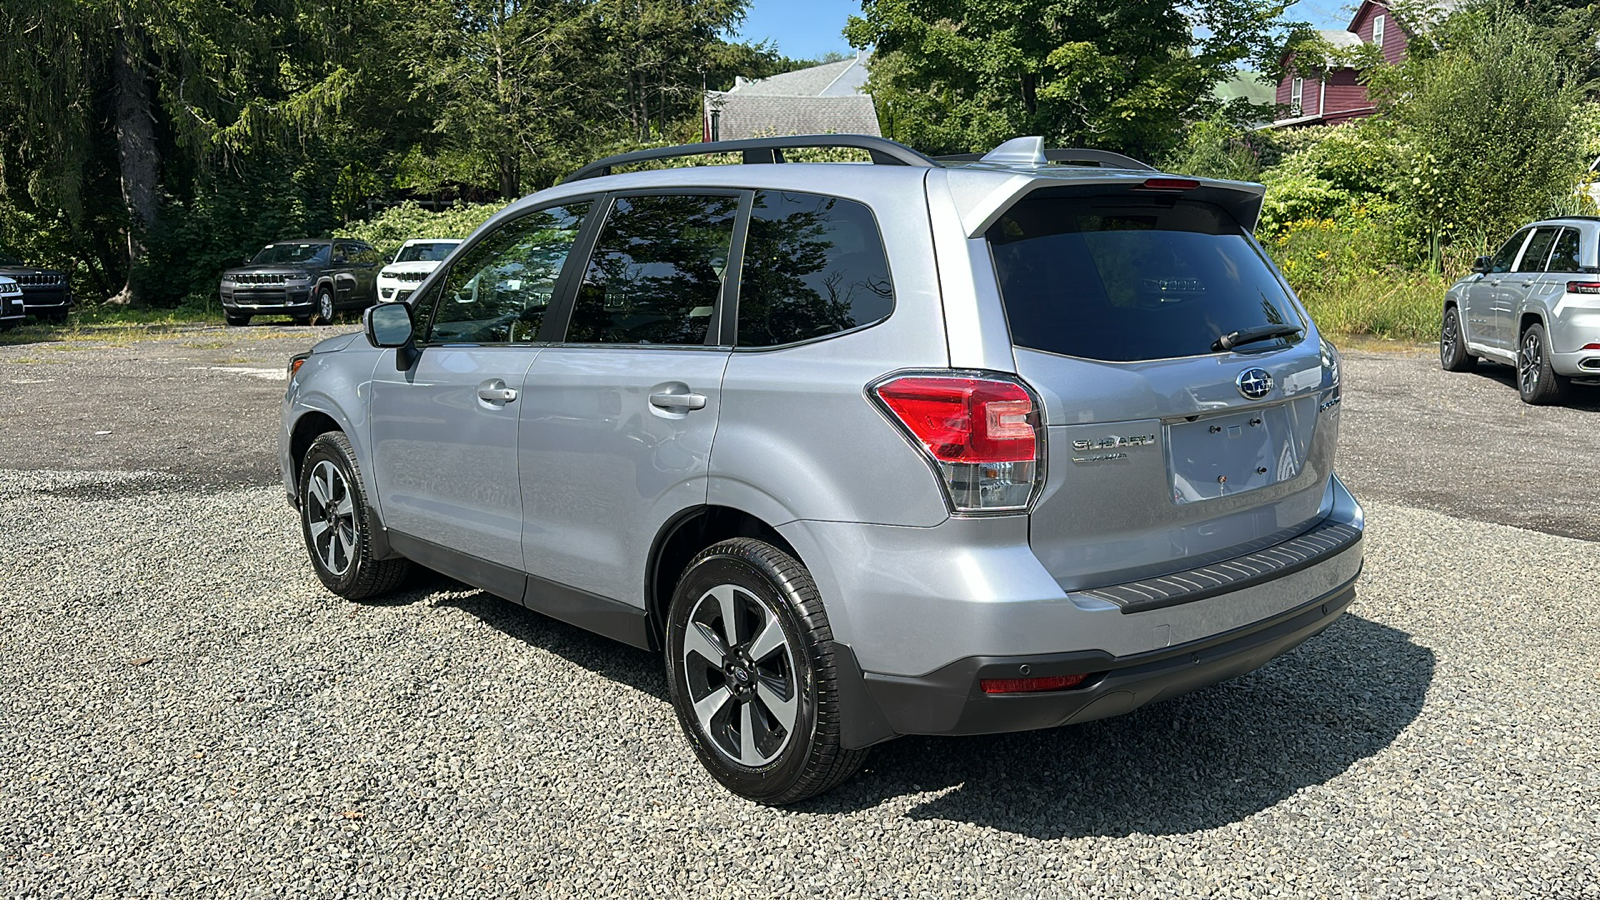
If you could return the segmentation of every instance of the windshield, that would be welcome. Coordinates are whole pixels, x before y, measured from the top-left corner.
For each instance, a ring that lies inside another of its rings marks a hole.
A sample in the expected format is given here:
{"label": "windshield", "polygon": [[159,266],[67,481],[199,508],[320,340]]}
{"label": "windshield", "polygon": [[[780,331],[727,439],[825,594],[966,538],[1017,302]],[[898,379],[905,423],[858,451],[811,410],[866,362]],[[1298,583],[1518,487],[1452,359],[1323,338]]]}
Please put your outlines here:
{"label": "windshield", "polygon": [[413,244],[403,247],[397,256],[394,262],[439,261],[444,260],[449,253],[461,241],[433,241]]}
{"label": "windshield", "polygon": [[1282,332],[1292,325],[1297,332],[1239,343],[1251,350],[1273,349],[1302,340],[1305,326],[1288,295],[1236,221],[1218,206],[1164,196],[1062,197],[1039,193],[1019,201],[987,233],[1014,344],[1069,356],[1110,361],[1136,361],[1215,353],[1223,336]]}
{"label": "windshield", "polygon": [[304,242],[302,243],[283,243],[267,245],[252,259],[252,264],[262,265],[271,264],[294,264],[310,262],[325,262],[329,256],[330,245],[325,243]]}

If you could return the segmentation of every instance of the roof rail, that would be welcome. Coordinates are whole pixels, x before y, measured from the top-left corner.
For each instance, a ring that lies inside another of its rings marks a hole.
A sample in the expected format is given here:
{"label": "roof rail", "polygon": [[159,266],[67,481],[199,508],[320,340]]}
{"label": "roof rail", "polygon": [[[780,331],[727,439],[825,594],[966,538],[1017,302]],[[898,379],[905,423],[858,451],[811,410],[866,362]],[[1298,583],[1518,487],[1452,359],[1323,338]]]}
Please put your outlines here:
{"label": "roof rail", "polygon": [[585,165],[564,179],[563,183],[607,175],[617,166],[647,161],[723,153],[742,153],[744,164],[784,163],[783,150],[801,148],[848,148],[868,151],[873,164],[931,167],[937,165],[932,159],[902,144],[879,137],[854,134],[827,134],[790,136],[709,142],[641,150],[604,158]]}
{"label": "roof rail", "polygon": [[[1146,171],[1156,171],[1155,167],[1128,156],[1110,151],[1082,148],[1057,148],[1043,151],[1047,162],[1057,162],[1093,163],[1102,167],[1128,169]],[[973,153],[934,156],[935,162],[977,162],[982,160],[986,154]]]}

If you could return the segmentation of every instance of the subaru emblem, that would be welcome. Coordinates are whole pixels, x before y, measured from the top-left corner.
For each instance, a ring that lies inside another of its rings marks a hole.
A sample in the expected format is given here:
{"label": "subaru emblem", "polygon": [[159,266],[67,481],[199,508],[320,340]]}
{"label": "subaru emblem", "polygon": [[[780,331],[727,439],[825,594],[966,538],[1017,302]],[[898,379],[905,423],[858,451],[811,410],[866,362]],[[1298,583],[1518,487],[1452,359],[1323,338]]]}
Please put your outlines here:
{"label": "subaru emblem", "polygon": [[1264,369],[1257,367],[1252,367],[1241,372],[1236,379],[1236,385],[1241,395],[1248,399],[1255,400],[1263,398],[1272,390],[1273,384],[1272,376]]}

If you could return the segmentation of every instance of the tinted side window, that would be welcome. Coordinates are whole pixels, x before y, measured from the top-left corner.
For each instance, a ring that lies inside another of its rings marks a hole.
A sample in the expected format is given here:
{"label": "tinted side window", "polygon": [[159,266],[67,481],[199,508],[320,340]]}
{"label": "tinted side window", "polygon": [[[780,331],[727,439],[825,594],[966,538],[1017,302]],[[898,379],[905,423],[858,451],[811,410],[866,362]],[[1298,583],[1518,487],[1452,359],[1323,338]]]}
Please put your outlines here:
{"label": "tinted side window", "polygon": [[738,343],[742,346],[776,346],[824,336],[885,319],[893,310],[893,289],[882,239],[871,211],[858,202],[812,194],[764,191],[756,193],[744,255],[738,310]]}
{"label": "tinted side window", "polygon": [[565,340],[572,343],[703,344],[721,293],[738,205],[736,196],[662,196],[618,197],[598,239],[579,291]]}
{"label": "tinted side window", "polygon": [[1542,227],[1535,230],[1534,234],[1515,269],[1518,272],[1542,272],[1545,268],[1545,261],[1559,229],[1551,227]]}
{"label": "tinted side window", "polygon": [[469,254],[452,266],[439,293],[436,309],[429,322],[428,340],[435,342],[460,342],[483,343],[530,342],[537,339],[559,275],[572,246],[589,203],[576,203],[529,213],[507,223],[477,243]]}
{"label": "tinted side window", "polygon": [[1557,273],[1577,273],[1580,269],[1579,259],[1580,251],[1580,231],[1572,228],[1563,228],[1553,247],[1547,267],[1547,271]]}
{"label": "tinted side window", "polygon": [[1490,273],[1504,273],[1510,271],[1513,262],[1528,236],[1529,232],[1525,230],[1517,233],[1492,256]]}
{"label": "tinted side window", "polygon": [[1057,196],[1038,191],[1010,208],[987,234],[1013,342],[1019,346],[1071,356],[1110,361],[1148,360],[1207,354],[1221,335],[1276,325],[1295,328],[1300,332],[1252,344],[1250,350],[1277,348],[1304,338],[1304,322],[1267,263],[1229,212],[1208,203],[1131,195],[1103,197]]}

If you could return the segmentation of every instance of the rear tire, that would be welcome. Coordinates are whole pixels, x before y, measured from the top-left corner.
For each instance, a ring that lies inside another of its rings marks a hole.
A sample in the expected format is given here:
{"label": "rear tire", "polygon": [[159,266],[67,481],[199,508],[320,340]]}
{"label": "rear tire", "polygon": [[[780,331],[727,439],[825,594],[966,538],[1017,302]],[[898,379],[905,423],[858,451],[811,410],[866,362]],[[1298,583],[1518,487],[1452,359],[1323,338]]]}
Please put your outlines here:
{"label": "rear tire", "polygon": [[303,536],[316,575],[330,591],[352,601],[387,593],[399,586],[410,572],[410,561],[403,559],[374,560],[370,543],[373,524],[351,444],[343,433],[331,430],[315,439],[302,460],[298,492]]}
{"label": "rear tire", "polygon": [[792,804],[832,789],[858,772],[869,751],[844,749],[840,742],[839,708],[831,629],[814,581],[799,561],[765,542],[742,538],[720,542],[697,555],[687,566],[674,593],[668,617],[665,654],[670,695],[684,733],[699,760],[719,783],[738,795],[765,805]]}
{"label": "rear tire", "polygon": [[1559,402],[1566,393],[1568,379],[1556,373],[1551,366],[1549,342],[1543,324],[1536,323],[1529,326],[1521,336],[1517,358],[1517,381],[1520,397],[1526,404],[1543,405]]}
{"label": "rear tire", "polygon": [[1440,343],[1440,360],[1442,368],[1447,371],[1456,372],[1468,371],[1474,368],[1478,359],[1467,352],[1464,336],[1461,329],[1458,308],[1453,305],[1446,308],[1442,319]]}

